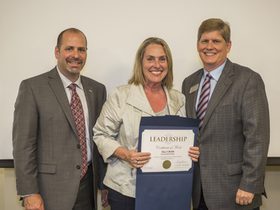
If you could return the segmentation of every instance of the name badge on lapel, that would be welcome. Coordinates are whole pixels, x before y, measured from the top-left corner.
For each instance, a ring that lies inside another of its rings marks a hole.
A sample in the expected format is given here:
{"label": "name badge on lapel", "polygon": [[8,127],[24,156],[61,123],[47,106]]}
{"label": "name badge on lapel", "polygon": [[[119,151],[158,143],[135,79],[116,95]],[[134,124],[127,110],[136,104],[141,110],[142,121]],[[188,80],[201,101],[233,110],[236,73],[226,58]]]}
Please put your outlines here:
{"label": "name badge on lapel", "polygon": [[199,84],[197,84],[191,87],[189,92],[190,94],[198,90]]}

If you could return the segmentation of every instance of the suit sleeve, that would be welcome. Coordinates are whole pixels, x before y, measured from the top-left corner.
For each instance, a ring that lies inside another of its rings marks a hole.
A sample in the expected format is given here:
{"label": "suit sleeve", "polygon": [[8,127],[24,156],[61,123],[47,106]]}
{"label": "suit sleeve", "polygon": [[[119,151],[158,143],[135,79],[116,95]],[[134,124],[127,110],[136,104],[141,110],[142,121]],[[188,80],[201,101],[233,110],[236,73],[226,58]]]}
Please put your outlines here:
{"label": "suit sleeve", "polygon": [[243,96],[242,103],[242,112],[243,134],[245,137],[244,149],[243,154],[243,164],[242,169],[243,173],[240,185],[240,189],[257,194],[264,193],[264,178],[269,142],[269,136],[270,132],[269,123],[269,113],[268,104],[264,84],[261,78],[258,74],[252,74],[249,79]]}
{"label": "suit sleeve", "polygon": [[[105,189],[103,182],[106,172],[107,169],[107,165],[103,160],[102,156],[99,154],[98,156],[99,170],[98,169],[100,180],[98,184],[98,188],[102,190]],[[106,100],[107,94],[105,87],[104,86],[102,93],[103,93],[102,96],[102,105],[104,104]]]}
{"label": "suit sleeve", "polygon": [[17,191],[19,195],[24,195],[31,194],[39,192],[37,177],[37,141],[38,119],[39,117],[37,109],[35,100],[30,86],[27,81],[23,81],[20,85],[18,95],[15,104],[14,116],[13,129],[13,152],[15,168],[16,175],[16,179]]}

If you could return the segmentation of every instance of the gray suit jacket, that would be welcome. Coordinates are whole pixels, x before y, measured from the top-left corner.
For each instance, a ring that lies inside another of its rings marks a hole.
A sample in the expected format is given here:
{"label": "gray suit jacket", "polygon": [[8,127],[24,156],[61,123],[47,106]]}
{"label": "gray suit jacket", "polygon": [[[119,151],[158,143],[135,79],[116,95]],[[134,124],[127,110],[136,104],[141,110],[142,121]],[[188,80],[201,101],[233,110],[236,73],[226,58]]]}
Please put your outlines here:
{"label": "gray suit jacket", "polygon": [[[80,181],[80,176],[81,152],[79,148],[79,142],[66,93],[61,80],[55,67],[53,70],[38,76],[25,80],[21,83],[15,105],[13,129],[13,151],[15,166],[17,190],[19,195],[26,195],[36,193],[41,193],[45,204],[45,209],[56,210],[71,210],[76,199]],[[92,129],[101,110],[103,104],[106,98],[106,91],[105,86],[91,79],[81,76],[81,80],[85,92],[89,113],[89,123],[90,137],[92,140]],[[101,177],[104,176],[104,164],[99,154],[96,146],[92,142],[94,184],[95,202],[97,193],[97,184],[103,181]]]}
{"label": "gray suit jacket", "polygon": [[[225,67],[216,86],[209,102],[203,125],[198,135],[198,142],[201,153],[199,160],[199,164],[195,164],[194,182],[193,189],[193,206],[197,208],[200,197],[202,184],[204,198],[209,209],[221,210],[250,209],[261,205],[261,195],[264,191],[264,177],[269,141],[269,115],[267,99],[264,84],[261,78],[258,74],[251,70],[227,60]],[[196,118],[196,113],[195,106],[198,90],[197,85],[200,81],[204,71],[201,69],[196,72],[185,79],[182,86],[182,91],[186,97],[186,113],[188,117]],[[238,188],[251,192],[256,194],[252,204],[247,206],[240,206],[235,203],[235,197]]]}

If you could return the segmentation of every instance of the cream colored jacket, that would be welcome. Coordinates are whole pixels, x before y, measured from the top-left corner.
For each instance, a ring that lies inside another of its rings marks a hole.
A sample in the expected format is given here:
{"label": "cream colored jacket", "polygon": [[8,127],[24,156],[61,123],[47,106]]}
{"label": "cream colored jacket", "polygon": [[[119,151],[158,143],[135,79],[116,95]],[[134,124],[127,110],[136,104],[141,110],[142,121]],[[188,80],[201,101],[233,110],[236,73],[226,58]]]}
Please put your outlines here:
{"label": "cream colored jacket", "polygon": [[[135,197],[136,170],[132,168],[128,162],[119,159],[113,156],[114,151],[121,146],[125,147],[129,150],[133,149],[137,149],[140,121],[142,116],[155,116],[155,115],[147,99],[142,85],[125,85],[117,88],[109,97],[104,105],[100,115],[94,128],[94,137],[93,139],[97,146],[100,153],[103,157],[104,161],[108,163],[107,173],[104,180],[104,184],[114,190],[124,195],[131,197]],[[185,96],[178,91],[173,89],[169,90],[164,88],[167,98],[167,103],[170,116],[171,115],[185,116]]]}

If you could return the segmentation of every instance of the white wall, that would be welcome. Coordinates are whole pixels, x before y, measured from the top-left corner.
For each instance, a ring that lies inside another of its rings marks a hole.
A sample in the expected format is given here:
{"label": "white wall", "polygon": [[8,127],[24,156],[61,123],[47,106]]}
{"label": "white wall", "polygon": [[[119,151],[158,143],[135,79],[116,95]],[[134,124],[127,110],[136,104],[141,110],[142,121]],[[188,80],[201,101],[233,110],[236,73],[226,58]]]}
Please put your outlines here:
{"label": "white wall", "polygon": [[[73,0],[46,1],[30,0],[0,0],[0,47],[0,69],[2,73],[0,80],[0,96],[1,100],[0,119],[0,159],[12,159],[11,132],[13,107],[20,81],[28,77],[47,71],[55,65],[54,48],[57,36],[64,29],[70,27],[76,27],[84,31],[88,38],[89,45],[88,60],[84,74],[104,83],[110,91],[118,85],[126,83],[130,76],[136,50],[142,41],[149,36],[158,36],[166,40],[169,44],[173,53],[174,62],[175,88],[180,89],[182,80],[201,66],[196,50],[196,36],[198,27],[202,20],[211,17],[219,17],[229,22],[232,29],[232,39],[233,45],[230,55],[231,60],[250,67],[261,74],[265,82],[270,106],[271,118],[271,142],[269,156],[280,156],[280,135],[277,122],[280,117],[280,97],[280,86],[278,86],[280,75],[279,67],[280,31],[279,23],[280,17],[280,0],[274,0],[213,0],[209,1],[201,0],[174,0],[170,1],[154,0],[121,0],[117,1],[101,0],[83,0],[78,2]],[[0,210],[21,210],[15,191],[15,179],[13,169],[0,169]],[[265,200],[263,210],[272,210],[279,209],[280,187],[280,167],[267,167],[266,187],[269,198]]]}
{"label": "white wall", "polygon": [[277,130],[277,122],[280,117],[280,112],[278,108],[280,104],[279,68],[280,30],[279,24],[280,16],[280,0],[236,0],[232,1],[222,0],[174,0],[170,1],[154,0],[125,0],[113,1],[83,0],[78,2],[73,0],[46,1],[30,0],[0,0],[0,26],[1,30],[0,39],[0,67],[2,74],[0,78],[0,94],[1,102],[0,117],[0,159],[12,159],[11,139],[13,108],[20,81],[28,77],[50,70],[55,64],[54,51],[57,35],[67,27],[76,27],[84,31],[88,38],[89,45],[88,60],[84,74],[105,84],[109,92],[116,86],[126,83],[130,76],[136,50],[142,41],[149,36],[158,36],[166,40],[172,49],[174,60],[175,88],[180,89],[182,80],[201,66],[196,50],[196,40],[197,30],[202,20],[211,17],[219,17],[229,22],[232,29],[232,39],[233,45],[230,55],[231,60],[250,67],[261,74],[265,82],[269,101],[271,116],[271,143],[269,156],[280,156],[280,134]]}

